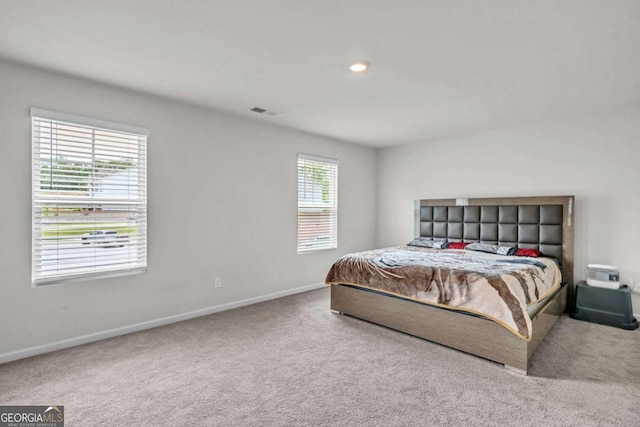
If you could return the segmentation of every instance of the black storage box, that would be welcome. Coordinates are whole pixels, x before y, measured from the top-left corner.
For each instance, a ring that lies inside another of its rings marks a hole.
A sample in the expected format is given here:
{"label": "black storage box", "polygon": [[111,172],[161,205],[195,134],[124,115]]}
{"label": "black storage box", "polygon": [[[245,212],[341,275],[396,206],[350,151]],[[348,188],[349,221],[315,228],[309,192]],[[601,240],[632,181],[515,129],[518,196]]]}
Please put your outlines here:
{"label": "black storage box", "polygon": [[639,324],[633,315],[631,299],[631,292],[629,288],[625,286],[618,289],[609,289],[589,286],[585,282],[581,282],[576,285],[575,296],[575,303],[570,316],[575,319],[631,330],[638,328]]}

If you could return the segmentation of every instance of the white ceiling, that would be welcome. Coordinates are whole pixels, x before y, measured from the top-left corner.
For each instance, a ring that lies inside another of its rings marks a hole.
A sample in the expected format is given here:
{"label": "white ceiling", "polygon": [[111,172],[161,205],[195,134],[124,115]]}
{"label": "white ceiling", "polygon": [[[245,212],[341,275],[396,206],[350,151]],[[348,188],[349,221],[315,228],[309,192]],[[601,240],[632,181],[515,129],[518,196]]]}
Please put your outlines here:
{"label": "white ceiling", "polygon": [[[171,0],[0,0],[0,58],[81,76],[340,139],[378,147],[407,143],[443,136],[640,103],[640,0]],[[370,60],[370,71],[358,76],[347,70],[350,60]],[[265,117],[246,111],[254,105],[283,113],[275,117]]]}

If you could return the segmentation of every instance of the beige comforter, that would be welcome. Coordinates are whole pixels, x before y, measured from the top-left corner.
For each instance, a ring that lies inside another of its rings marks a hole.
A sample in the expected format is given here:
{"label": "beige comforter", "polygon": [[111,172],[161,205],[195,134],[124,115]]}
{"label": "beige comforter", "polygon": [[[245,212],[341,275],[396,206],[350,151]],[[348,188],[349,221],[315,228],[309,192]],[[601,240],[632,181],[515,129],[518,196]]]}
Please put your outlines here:
{"label": "beige comforter", "polygon": [[531,320],[527,312],[527,307],[555,292],[561,284],[561,272],[555,261],[549,258],[530,258],[489,254],[475,251],[430,249],[408,246],[381,249],[345,255],[335,262],[326,278],[326,284],[348,284],[372,289],[425,303],[481,315],[496,321],[524,340],[529,341],[531,337]]}

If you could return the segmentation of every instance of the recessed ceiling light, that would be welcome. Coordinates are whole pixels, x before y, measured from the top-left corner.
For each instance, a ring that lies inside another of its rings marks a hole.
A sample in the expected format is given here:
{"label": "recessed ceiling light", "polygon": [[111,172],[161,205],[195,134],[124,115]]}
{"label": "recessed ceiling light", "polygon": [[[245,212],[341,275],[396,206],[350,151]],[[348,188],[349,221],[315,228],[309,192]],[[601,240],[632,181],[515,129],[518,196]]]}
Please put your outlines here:
{"label": "recessed ceiling light", "polygon": [[349,66],[350,70],[354,72],[362,72],[366,70],[370,64],[366,61],[356,61]]}

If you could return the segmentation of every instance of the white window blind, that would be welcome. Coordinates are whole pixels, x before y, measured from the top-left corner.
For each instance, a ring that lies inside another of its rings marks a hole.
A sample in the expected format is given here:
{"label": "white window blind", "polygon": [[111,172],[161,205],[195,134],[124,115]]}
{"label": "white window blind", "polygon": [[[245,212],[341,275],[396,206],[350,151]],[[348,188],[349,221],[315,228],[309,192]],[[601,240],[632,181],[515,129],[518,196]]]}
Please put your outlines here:
{"label": "white window blind", "polygon": [[32,264],[32,280],[35,285],[98,277],[104,277],[143,272],[147,265],[147,252],[146,141],[148,130],[131,126],[32,108],[32,217],[33,221]]}
{"label": "white window blind", "polygon": [[334,160],[302,154],[298,154],[298,202],[297,253],[304,253],[321,250],[333,249],[337,248],[338,234],[338,162]]}

